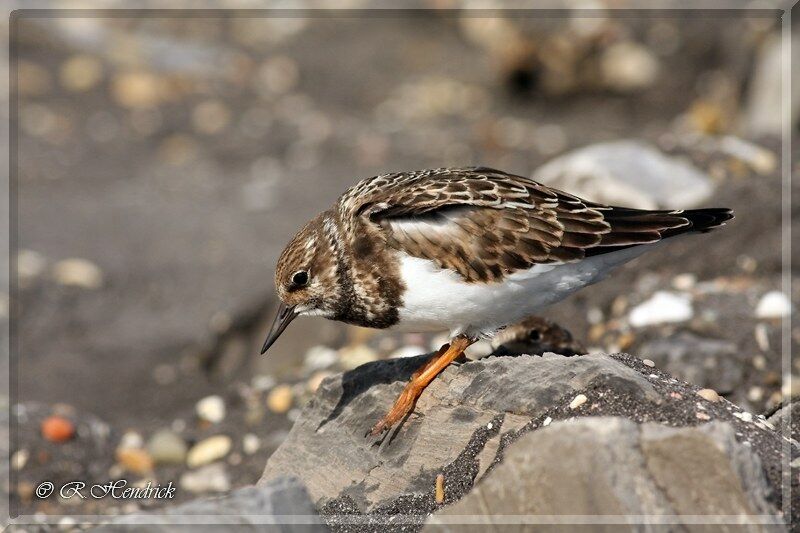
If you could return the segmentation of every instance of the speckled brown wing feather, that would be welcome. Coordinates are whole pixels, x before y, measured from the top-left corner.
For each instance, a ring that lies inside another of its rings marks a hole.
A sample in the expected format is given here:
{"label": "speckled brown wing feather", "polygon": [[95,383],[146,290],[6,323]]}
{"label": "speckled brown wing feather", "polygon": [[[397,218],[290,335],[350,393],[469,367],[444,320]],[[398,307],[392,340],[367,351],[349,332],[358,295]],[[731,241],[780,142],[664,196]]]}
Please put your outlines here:
{"label": "speckled brown wing feather", "polygon": [[389,246],[415,257],[430,259],[440,266],[458,272],[466,281],[496,281],[515,271],[529,268],[535,264],[573,262],[588,256],[636,245],[656,242],[665,237],[692,229],[703,230],[718,224],[730,217],[729,210],[664,211],[647,211],[596,204],[525,178],[482,167],[438,169],[381,175],[361,182],[346,192],[339,200],[338,209],[347,226],[351,226],[356,220],[379,227]]}

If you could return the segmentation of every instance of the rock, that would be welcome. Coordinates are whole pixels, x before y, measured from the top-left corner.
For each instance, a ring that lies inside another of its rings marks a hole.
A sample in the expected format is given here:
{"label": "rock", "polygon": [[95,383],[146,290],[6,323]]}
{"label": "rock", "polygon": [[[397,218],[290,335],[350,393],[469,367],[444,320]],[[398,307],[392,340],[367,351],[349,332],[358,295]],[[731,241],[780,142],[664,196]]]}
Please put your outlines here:
{"label": "rock", "polygon": [[293,401],[293,396],[292,388],[288,385],[284,384],[278,386],[271,390],[267,397],[266,402],[267,406],[272,412],[280,414],[286,413],[291,408]]}
{"label": "rock", "polygon": [[[165,533],[190,529],[194,532],[205,533],[215,533],[223,529],[222,523],[228,525],[226,529],[236,526],[250,526],[246,529],[239,527],[236,531],[278,531],[282,533],[319,533],[330,531],[323,524],[302,484],[297,479],[281,478],[263,486],[241,488],[221,497],[197,499],[180,505],[159,509],[157,523],[150,515],[142,513],[118,517],[113,522],[89,530],[96,533],[131,533],[148,532]],[[186,517],[221,517],[216,525],[212,520],[196,518],[189,523]]]}
{"label": "rock", "polygon": [[658,291],[648,300],[633,308],[627,317],[633,327],[641,327],[665,323],[685,322],[693,317],[693,311],[690,296],[663,291]]}
{"label": "rock", "polygon": [[187,471],[181,475],[179,484],[181,488],[194,493],[217,492],[222,492],[230,490],[230,483],[229,476],[224,463],[215,463],[206,465],[193,471]]}
{"label": "rock", "polygon": [[327,346],[318,345],[311,348],[305,353],[304,366],[310,370],[316,370],[325,369],[336,364],[339,358],[337,351]]}
{"label": "rock", "polygon": [[648,48],[635,42],[623,41],[612,45],[603,51],[600,61],[600,67],[605,84],[609,87],[624,92],[631,92],[649,87],[656,81],[659,69],[659,61]]}
{"label": "rock", "polygon": [[783,406],[770,416],[767,420],[771,424],[785,435],[789,435],[794,440],[800,442],[800,402],[790,402]]}
{"label": "rock", "polygon": [[48,417],[41,422],[41,433],[44,438],[50,441],[59,443],[70,440],[75,435],[75,428],[73,423],[68,419],[64,417],[54,415]]}
{"label": "rock", "polygon": [[710,402],[717,402],[721,399],[718,393],[712,389],[702,389],[697,392],[697,395]]}
{"label": "rock", "polygon": [[242,448],[245,454],[250,455],[254,454],[260,449],[261,445],[261,440],[255,435],[251,433],[248,433],[243,436],[242,443]]}
{"label": "rock", "polygon": [[193,468],[213,462],[227,455],[230,451],[232,444],[231,438],[226,435],[217,435],[205,439],[194,445],[188,452],[186,462],[189,467]]}
{"label": "rock", "polygon": [[202,419],[215,424],[223,421],[226,415],[225,402],[220,396],[214,395],[203,398],[197,402],[195,410],[198,416]]}
{"label": "rock", "polygon": [[183,438],[171,430],[160,430],[153,435],[149,440],[147,444],[147,449],[154,461],[159,464],[183,464],[186,459],[187,451],[187,445]]}
{"label": "rock", "polygon": [[153,470],[154,463],[152,458],[147,451],[137,448],[119,448],[116,452],[116,460],[124,467],[126,471],[136,474],[146,474]]}
{"label": "rock", "polygon": [[579,394],[571,401],[569,405],[570,409],[576,409],[582,405],[588,400],[587,396],[583,394]]}
{"label": "rock", "polygon": [[531,316],[518,323],[508,327],[497,334],[492,340],[493,355],[518,355],[523,354],[536,355],[551,352],[562,355],[569,356],[588,353],[582,343],[573,338],[571,333],[557,324],[543,317]]}
{"label": "rock", "polygon": [[682,332],[645,343],[641,349],[641,354],[654,361],[657,366],[683,380],[700,386],[714,389],[724,394],[728,394],[740,386],[744,378],[744,360],[735,344],[731,342],[717,339],[701,337],[689,332]]}
{"label": "rock", "polygon": [[71,258],[57,262],[53,267],[53,277],[60,285],[72,286],[89,289],[96,289],[102,287],[103,279],[102,271],[93,263],[85,259],[77,258]]}
{"label": "rock", "polygon": [[[768,501],[770,488],[763,474],[759,458],[747,447],[736,441],[734,429],[728,424],[716,422],[693,428],[673,428],[651,423],[640,425],[620,417],[582,418],[581,419],[556,423],[545,429],[528,434],[508,447],[501,462],[462,500],[431,517],[424,531],[448,531],[456,527],[443,525],[461,515],[480,515],[480,524],[488,526],[504,522],[493,517],[527,515],[737,515],[775,514],[775,509]],[[747,531],[761,531],[763,527],[754,525]]]}
{"label": "rock", "polygon": [[[344,525],[337,517],[366,514],[366,524],[380,525],[379,516],[402,514],[412,527],[421,525],[428,515],[441,507],[436,500],[436,478],[443,475],[444,506],[460,500],[498,463],[502,466],[507,448],[528,433],[535,434],[566,419],[587,416],[620,416],[638,424],[653,422],[674,427],[694,426],[702,422],[696,415],[702,411],[710,423],[723,422],[730,425],[736,438],[760,457],[771,488],[781,487],[781,451],[784,444],[779,434],[762,424],[740,418],[729,402],[705,403],[697,397],[697,387],[678,381],[659,369],[645,366],[639,358],[623,354],[570,357],[547,354],[542,356],[490,357],[448,367],[421,395],[412,414],[377,443],[363,436],[390,407],[412,373],[428,356],[374,362],[324,381],[302,413],[284,442],[270,458],[259,485],[286,475],[299,477],[331,526]],[[726,473],[711,478],[718,485],[718,498],[711,497],[706,480],[697,480],[706,506],[747,505],[759,511],[764,503],[752,494],[747,483],[737,486]],[[674,436],[676,453],[689,454],[707,444],[702,433]],[[669,492],[669,505],[686,509],[690,502],[670,487],[657,489]],[[728,470],[738,471],[739,465],[726,463],[712,445],[703,460],[713,454],[715,468],[728,464]],[[780,490],[770,492],[769,505],[780,509]],[[639,487],[654,480],[635,478],[618,482]],[[569,405],[582,394],[587,400],[575,410]],[[657,450],[661,438],[654,429],[648,431]],[[569,461],[563,452],[549,462]],[[630,505],[656,505],[641,498]],[[660,475],[669,476],[668,466],[660,466]],[[586,450],[603,450],[603,444],[594,444]],[[681,449],[685,437],[691,446],[688,451]],[[672,461],[668,446],[664,461]],[[691,461],[675,469],[691,468]],[[653,461],[658,460],[660,451],[653,453]],[[791,503],[796,509],[800,496]],[[664,434],[665,442],[674,437]]]}
{"label": "rock", "polygon": [[573,193],[594,201],[614,205],[622,205],[645,209],[668,208],[687,208],[699,205],[709,198],[715,188],[707,175],[687,161],[666,155],[655,148],[639,141],[622,140],[608,143],[595,144],[570,152],[547,163],[534,172],[533,177],[547,184]]}
{"label": "rock", "polygon": [[765,294],[758,303],[756,310],[756,316],[759,318],[781,318],[787,316],[791,313],[792,306],[791,302],[783,292],[779,291],[772,291]]}

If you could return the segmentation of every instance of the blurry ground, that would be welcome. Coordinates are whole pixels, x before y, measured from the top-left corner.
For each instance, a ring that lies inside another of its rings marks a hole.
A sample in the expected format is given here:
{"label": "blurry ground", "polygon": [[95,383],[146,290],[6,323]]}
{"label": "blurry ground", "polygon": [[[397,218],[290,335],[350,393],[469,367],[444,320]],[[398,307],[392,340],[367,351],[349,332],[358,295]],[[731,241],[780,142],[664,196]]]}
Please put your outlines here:
{"label": "blurry ground", "polygon": [[[526,175],[551,158],[578,146],[622,138],[643,138],[670,148],[690,134],[740,133],[777,151],[780,142],[747,117],[754,97],[752,75],[770,37],[771,20],[704,15],[615,21],[598,18],[506,21],[445,15],[348,17],[335,15],[309,19],[242,18],[26,19],[18,21],[19,121],[17,263],[19,290],[17,367],[19,432],[12,492],[23,513],[79,513],[131,511],[105,499],[81,503],[36,499],[31,491],[42,480],[152,479],[179,484],[178,501],[199,492],[254,483],[303,401],[325,373],[395,353],[420,353],[430,348],[431,338],[374,334],[317,320],[297,320],[265,359],[257,356],[271,314],[272,270],[281,248],[297,228],[360,178],[387,171],[453,165],[483,164]],[[585,290],[547,313],[590,347],[639,353],[652,341],[687,331],[731,342],[738,352],[729,398],[759,414],[781,401],[780,321],[754,317],[763,294],[780,288],[780,176],[775,165],[760,173],[741,165],[719,168],[699,160],[714,177],[719,193],[707,203],[734,208],[737,219],[722,231],[666,245],[600,285]],[[146,456],[120,453],[119,448],[140,450],[159,429],[190,445],[215,435],[230,437],[230,451],[214,440],[223,458],[200,476],[211,485],[182,480],[186,466],[150,465]],[[631,328],[624,320],[632,308],[663,288],[693,295],[693,319],[677,325]],[[55,411],[78,423],[79,437],[63,445],[42,440],[38,422]],[[227,408],[221,419],[215,406],[210,421],[197,417],[197,401],[218,394]]]}

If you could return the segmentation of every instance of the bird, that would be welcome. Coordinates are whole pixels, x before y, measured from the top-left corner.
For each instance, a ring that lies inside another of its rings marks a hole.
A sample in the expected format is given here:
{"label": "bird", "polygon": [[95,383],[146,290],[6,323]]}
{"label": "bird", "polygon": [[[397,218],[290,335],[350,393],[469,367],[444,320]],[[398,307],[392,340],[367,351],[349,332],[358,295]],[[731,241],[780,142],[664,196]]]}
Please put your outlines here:
{"label": "bird", "polygon": [[449,332],[449,340],[414,373],[388,413],[374,424],[368,434],[376,436],[388,431],[412,412],[417,400],[429,383],[474,342],[488,338],[584,287],[604,279],[614,269],[676,236],[710,231],[734,217],[730,208],[647,210],[596,203],[528,178],[486,167],[458,167],[387,173],[364,179],[344,192],[333,205],[299,229],[280,255],[275,270],[275,285],[280,305],[261,351],[263,355],[297,316],[316,316],[364,327],[411,332]]}

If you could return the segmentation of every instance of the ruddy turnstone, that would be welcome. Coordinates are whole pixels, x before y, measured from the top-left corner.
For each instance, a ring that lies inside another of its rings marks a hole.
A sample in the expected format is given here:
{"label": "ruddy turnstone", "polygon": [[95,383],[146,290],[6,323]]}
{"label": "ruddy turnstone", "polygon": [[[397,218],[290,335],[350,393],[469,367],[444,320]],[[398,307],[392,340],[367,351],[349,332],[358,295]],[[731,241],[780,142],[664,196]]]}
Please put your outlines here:
{"label": "ruddy turnstone", "polygon": [[483,167],[433,169],[385,174],[363,180],[345,192],[330,210],[325,211],[304,226],[284,249],[276,267],[275,282],[281,305],[261,352],[265,353],[294,318],[300,315],[317,316],[370,328],[395,328],[406,331],[449,331],[451,339],[411,379],[391,409],[370,431],[374,436],[394,425],[411,411],[424,388],[471,344],[560,300],[579,289],[602,279],[613,269],[633,259],[668,238],[687,233],[708,231],[733,217],[729,208],[651,211],[597,204],[526,178]]}

